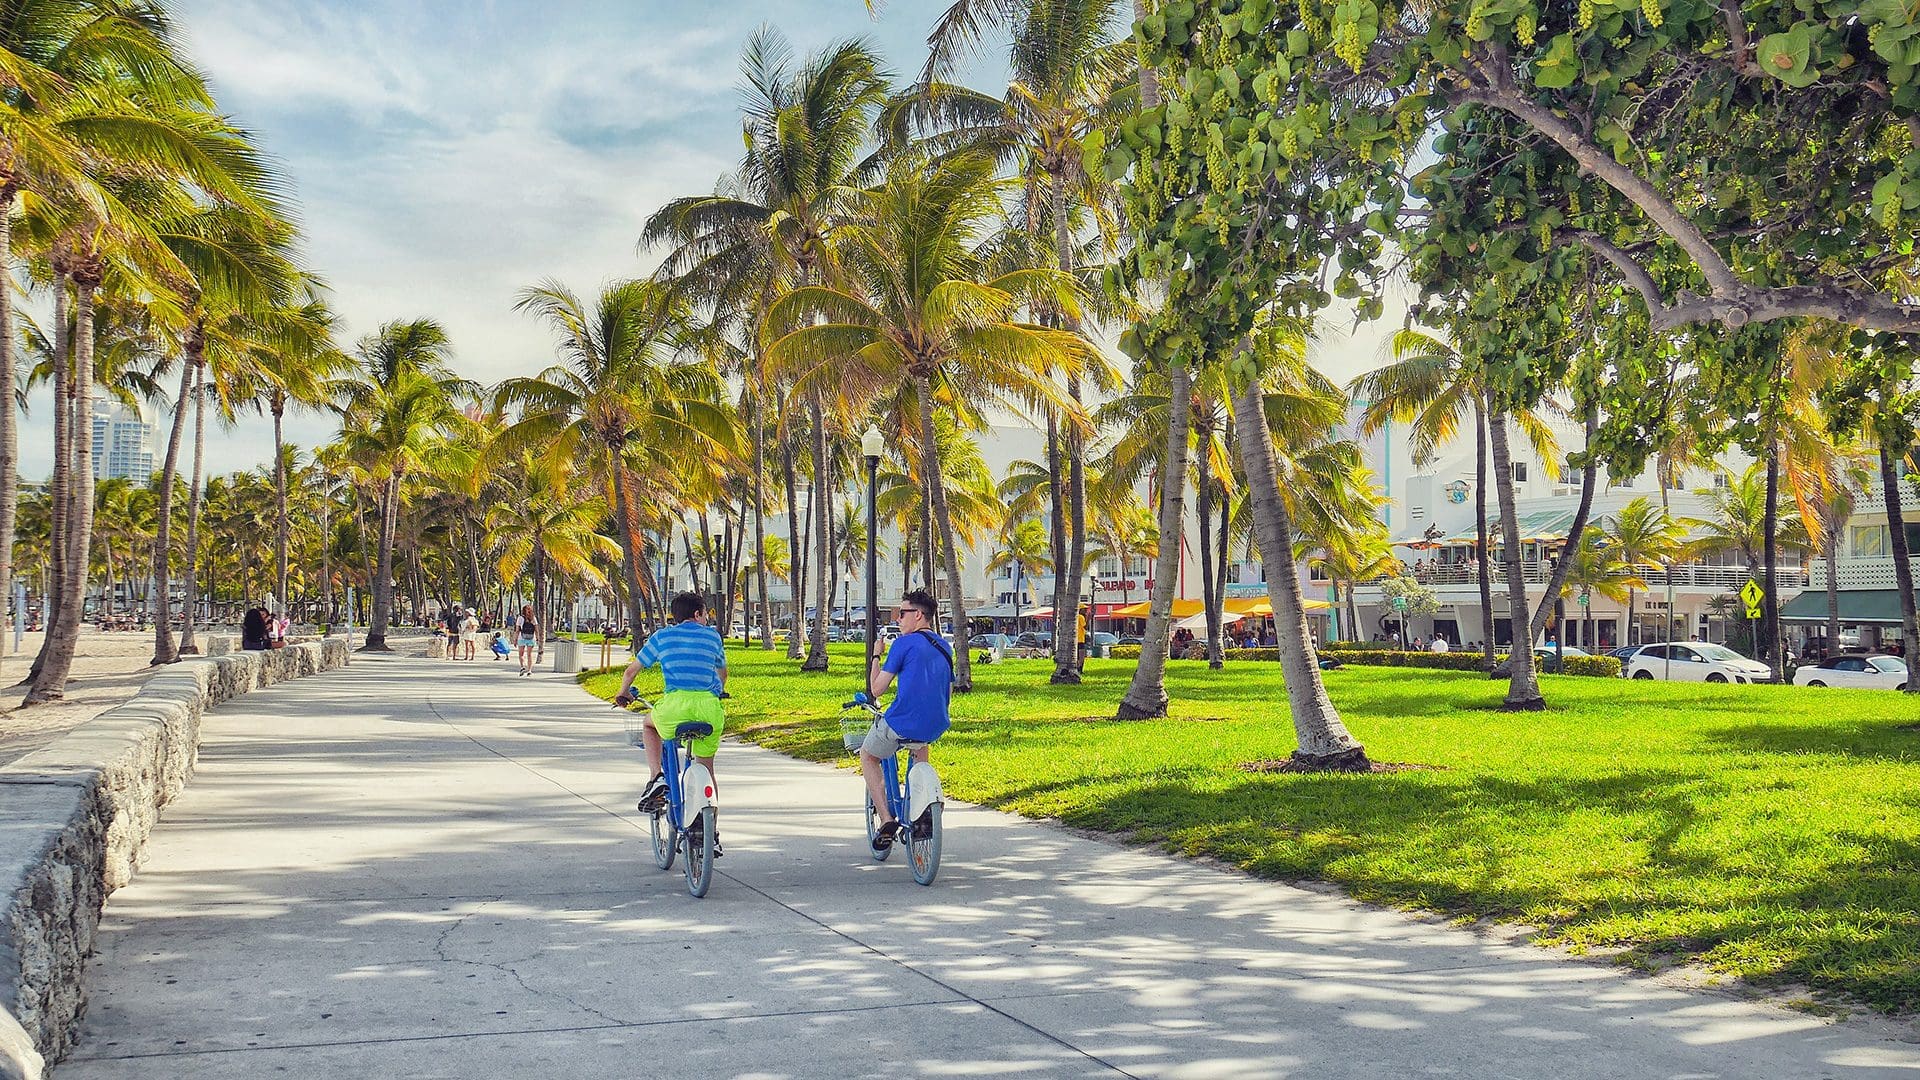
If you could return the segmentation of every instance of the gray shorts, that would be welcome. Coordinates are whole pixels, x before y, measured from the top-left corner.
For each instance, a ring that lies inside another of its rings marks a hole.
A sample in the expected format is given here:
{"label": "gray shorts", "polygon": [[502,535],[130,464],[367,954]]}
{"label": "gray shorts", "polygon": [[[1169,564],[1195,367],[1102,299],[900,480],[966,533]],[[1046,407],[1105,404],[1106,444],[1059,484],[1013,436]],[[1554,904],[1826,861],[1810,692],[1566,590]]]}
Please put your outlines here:
{"label": "gray shorts", "polygon": [[861,745],[861,753],[883,760],[896,756],[900,751],[904,740],[882,720],[876,719]]}

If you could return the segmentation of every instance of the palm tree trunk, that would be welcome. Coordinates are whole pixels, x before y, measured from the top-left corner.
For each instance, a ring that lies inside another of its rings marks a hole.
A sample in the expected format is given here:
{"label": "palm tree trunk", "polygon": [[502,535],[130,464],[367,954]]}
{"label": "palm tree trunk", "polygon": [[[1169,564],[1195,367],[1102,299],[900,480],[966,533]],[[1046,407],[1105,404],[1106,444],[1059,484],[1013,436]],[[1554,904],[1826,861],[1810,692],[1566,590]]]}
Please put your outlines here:
{"label": "palm tree trunk", "polygon": [[[1903,638],[1902,644],[1910,666],[1914,661],[1916,643],[1920,643],[1920,618],[1917,618],[1911,555],[1907,542],[1899,483],[1901,478],[1897,462],[1904,460],[1906,453],[1905,446],[1892,454],[1883,443],[1879,454],[1880,468],[1894,560],[1895,582],[1901,605]],[[1908,693],[1920,693],[1920,678],[1909,677],[1905,688]]]}
{"label": "palm tree trunk", "polygon": [[824,671],[829,669],[829,658],[826,648],[826,635],[830,617],[829,601],[833,588],[830,452],[823,405],[819,393],[815,391],[809,394],[808,405],[813,441],[813,471],[811,504],[810,508],[816,593],[815,616],[812,620],[808,652],[801,671]]}
{"label": "palm tree trunk", "polygon": [[[11,289],[0,289],[0,612],[7,611],[13,595],[13,556],[18,507],[19,483],[18,467],[19,455],[18,413],[15,400],[17,363]],[[0,187],[0,282],[11,282],[11,210],[17,198],[17,187],[10,182]],[[0,626],[0,656],[11,650],[11,636]]]}
{"label": "palm tree trunk", "polygon": [[[68,513],[66,537],[54,540],[66,544],[62,590],[66,596],[57,624],[50,624],[43,664],[25,700],[29,704],[61,699],[78,643],[87,584],[93,513],[92,441],[90,428],[82,435],[81,425],[91,420],[91,390],[93,379],[93,293],[98,281],[77,276],[72,338],[73,366],[68,378],[71,404],[68,408],[70,452],[67,464]],[[65,282],[57,284],[64,294]]]}
{"label": "palm tree trunk", "polygon": [[1508,418],[1503,410],[1493,410],[1489,418],[1489,437],[1504,540],[1503,563],[1508,585],[1511,635],[1509,651],[1510,685],[1503,706],[1507,710],[1540,710],[1545,708],[1534,668],[1528,614],[1529,608],[1523,570],[1507,428]]}
{"label": "palm tree trunk", "polygon": [[1361,743],[1349,733],[1324,688],[1307,620],[1294,558],[1291,520],[1278,486],[1278,467],[1258,380],[1250,380],[1234,397],[1234,417],[1252,517],[1276,624],[1278,653],[1298,743],[1292,758],[1292,767],[1300,771],[1370,771],[1371,764]]}
{"label": "palm tree trunk", "polygon": [[806,548],[800,542],[801,534],[797,496],[798,488],[791,436],[781,440],[782,469],[787,498],[787,513],[789,528],[789,567],[787,577],[790,595],[789,635],[786,655],[788,659],[800,659],[803,655],[801,643],[806,594],[805,581]]}
{"label": "palm tree trunk", "polygon": [[1198,439],[1196,506],[1200,535],[1200,548],[1203,609],[1206,623],[1208,664],[1210,669],[1219,670],[1223,665],[1223,657],[1219,649],[1220,613],[1216,606],[1213,569],[1214,559],[1212,503],[1214,495],[1210,457],[1208,448],[1211,432],[1202,426]]}
{"label": "palm tree trunk", "polygon": [[[945,574],[951,598],[951,613],[953,628],[954,691],[963,693],[972,690],[969,648],[969,633],[959,561],[960,555],[949,514],[940,453],[936,442],[933,415],[933,388],[930,378],[918,375],[916,382],[923,445],[922,460],[932,488],[929,511],[936,521],[944,559]],[[938,633],[937,619],[933,630]]]}
{"label": "palm tree trunk", "polygon": [[1216,629],[1210,629],[1210,650],[1219,656],[1221,663],[1212,666],[1218,667],[1223,664],[1225,643],[1224,630],[1224,611],[1226,579],[1227,574],[1232,503],[1228,493],[1223,490],[1218,509],[1218,518],[1215,542],[1213,591]]}
{"label": "palm tree trunk", "polygon": [[150,664],[173,663],[177,658],[171,624],[170,573],[171,536],[173,499],[179,452],[183,439],[186,411],[191,394],[196,365],[198,332],[196,328],[189,330],[187,359],[183,366],[180,391],[164,455],[157,501],[155,537],[152,550],[153,608],[155,620],[155,650]]}
{"label": "palm tree trunk", "polygon": [[1056,417],[1049,414],[1047,433],[1047,464],[1049,507],[1049,538],[1053,577],[1051,594],[1053,650],[1054,657],[1064,656],[1068,648],[1066,627],[1062,615],[1065,601],[1063,575],[1067,574],[1068,554],[1066,515],[1068,497],[1065,473],[1066,466]]}
{"label": "palm tree trunk", "polygon": [[765,507],[765,428],[761,420],[758,397],[749,393],[749,405],[753,458],[753,475],[749,481],[754,519],[754,585],[761,600],[759,623],[762,650],[773,650],[773,633],[771,607],[768,601],[768,571],[766,566]]}
{"label": "palm tree trunk", "polygon": [[288,555],[290,539],[290,527],[288,513],[287,479],[284,456],[283,417],[286,399],[276,391],[272,396],[270,404],[273,419],[274,461],[277,524],[276,547],[275,598],[282,612],[289,610],[290,600],[288,593]]}
{"label": "palm tree trunk", "polygon": [[[1555,608],[1573,564],[1571,554],[1576,551],[1587,529],[1597,478],[1598,457],[1590,453],[1582,472],[1582,489],[1575,516],[1547,587],[1529,623],[1529,641],[1538,637]],[[1589,406],[1585,418],[1586,449],[1591,451],[1593,440],[1598,430],[1598,408]],[[1565,645],[1565,627],[1556,627],[1556,640]]]}
{"label": "palm tree trunk", "polygon": [[1474,409],[1476,436],[1476,479],[1475,483],[1477,547],[1475,560],[1482,619],[1484,670],[1491,672],[1495,664],[1495,634],[1492,604],[1492,583],[1490,539],[1486,494],[1488,479],[1488,427],[1485,391],[1478,388],[1474,394]]}
{"label": "palm tree trunk", "polygon": [[320,531],[321,535],[320,554],[321,563],[320,586],[321,599],[317,620],[331,630],[338,619],[333,603],[333,580],[331,558],[331,548],[332,532],[330,522],[332,499],[331,480],[322,470],[318,475],[321,482],[320,493]]}
{"label": "palm tree trunk", "polygon": [[636,629],[642,625],[640,578],[640,566],[644,544],[640,534],[631,495],[627,489],[629,479],[618,455],[618,448],[608,447],[607,452],[607,464],[615,497],[615,511],[619,519],[618,540],[622,553],[622,564],[628,587],[630,627]]}
{"label": "palm tree trunk", "polygon": [[1158,518],[1158,545],[1149,599],[1150,607],[1139,660],[1128,689],[1116,709],[1116,719],[1131,720],[1166,716],[1168,701],[1164,673],[1169,652],[1173,603],[1179,569],[1180,539],[1183,531],[1188,447],[1191,418],[1191,372],[1178,360],[1170,366],[1167,429],[1160,480]]}
{"label": "palm tree trunk", "polygon": [[1776,576],[1779,482],[1779,446],[1775,441],[1768,446],[1763,524],[1764,591],[1761,636],[1766,660],[1776,681],[1784,680],[1784,665],[1781,653],[1776,592]]}
{"label": "palm tree trunk", "polygon": [[378,505],[379,521],[376,542],[376,559],[369,584],[372,602],[368,620],[367,639],[361,651],[391,651],[386,643],[386,634],[392,615],[394,594],[393,571],[394,539],[397,525],[399,480],[398,475],[387,478],[383,483]]}
{"label": "palm tree trunk", "polygon": [[202,501],[202,484],[205,426],[205,363],[196,365],[196,391],[194,397],[194,444],[189,486],[186,574],[183,583],[184,620],[179,649],[179,654],[192,655],[200,653],[195,642],[197,563],[199,524]]}
{"label": "palm tree trunk", "polygon": [[72,361],[67,292],[64,280],[55,280],[55,335],[52,396],[54,405],[53,429],[54,463],[49,483],[49,523],[47,561],[49,587],[45,607],[45,634],[26,681],[35,687],[54,646],[57,626],[61,623],[67,598],[65,564],[71,507],[73,418],[71,407],[72,381]]}

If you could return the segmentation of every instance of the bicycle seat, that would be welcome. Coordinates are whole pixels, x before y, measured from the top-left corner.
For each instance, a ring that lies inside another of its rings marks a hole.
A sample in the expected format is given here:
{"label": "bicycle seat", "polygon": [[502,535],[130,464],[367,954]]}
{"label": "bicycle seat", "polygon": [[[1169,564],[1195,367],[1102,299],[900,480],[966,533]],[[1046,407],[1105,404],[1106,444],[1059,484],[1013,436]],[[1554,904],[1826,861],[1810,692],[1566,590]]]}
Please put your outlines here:
{"label": "bicycle seat", "polygon": [[713,729],[712,724],[704,722],[688,721],[680,724],[676,727],[674,737],[678,740],[689,740],[703,738],[712,735]]}

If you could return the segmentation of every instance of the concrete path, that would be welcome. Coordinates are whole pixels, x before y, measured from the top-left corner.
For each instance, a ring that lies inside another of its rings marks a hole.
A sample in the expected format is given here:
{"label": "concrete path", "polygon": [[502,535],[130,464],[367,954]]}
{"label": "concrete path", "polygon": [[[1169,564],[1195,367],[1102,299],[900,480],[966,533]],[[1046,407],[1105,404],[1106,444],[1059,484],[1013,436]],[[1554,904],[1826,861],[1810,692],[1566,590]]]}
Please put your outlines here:
{"label": "concrete path", "polygon": [[1264,883],[978,809],[950,807],[947,861],[934,888],[916,887],[900,857],[880,866],[866,858],[854,776],[734,744],[720,758],[726,857],[704,902],[652,866],[633,804],[641,766],[614,714],[553,674],[520,680],[507,664],[356,660],[352,668],[251,694],[210,716],[198,779],[168,811],[137,881],[111,899],[93,972],[86,1037],[57,1080],[151,1077],[453,1078],[810,1077],[1617,1077],[1920,1077],[1920,1047],[1888,1038],[1892,1024],[1834,1024],[1481,938],[1319,893]]}

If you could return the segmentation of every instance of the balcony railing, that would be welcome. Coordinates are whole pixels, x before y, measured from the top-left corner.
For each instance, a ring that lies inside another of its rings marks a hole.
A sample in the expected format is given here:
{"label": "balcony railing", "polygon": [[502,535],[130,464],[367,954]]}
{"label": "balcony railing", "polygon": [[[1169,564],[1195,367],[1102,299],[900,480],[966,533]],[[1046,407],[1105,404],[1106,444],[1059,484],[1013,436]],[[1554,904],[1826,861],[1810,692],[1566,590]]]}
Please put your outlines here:
{"label": "balcony railing", "polygon": [[[1639,575],[1651,590],[1664,590],[1667,586],[1670,572],[1674,588],[1735,592],[1749,579],[1745,566],[1682,564],[1670,568],[1643,568]],[[1417,581],[1430,586],[1477,585],[1477,569],[1472,563],[1420,567],[1412,572]],[[1781,588],[1807,588],[1811,582],[1808,572],[1796,565],[1777,567],[1775,580]],[[1529,584],[1546,584],[1551,573],[1551,565],[1540,560],[1522,563],[1523,580]],[[1874,587],[1869,584],[1850,585],[1847,560],[1843,560],[1839,575],[1843,587]],[[1506,581],[1504,566],[1496,562],[1492,568],[1492,579],[1497,588]],[[1889,587],[1892,579],[1891,560],[1880,560]],[[1823,562],[1815,576],[1824,588],[1825,575]],[[1380,584],[1381,577],[1359,583],[1363,586]],[[1863,567],[1853,572],[1858,576],[1866,575],[1868,568]],[[1873,560],[1856,560],[1865,563]]]}

